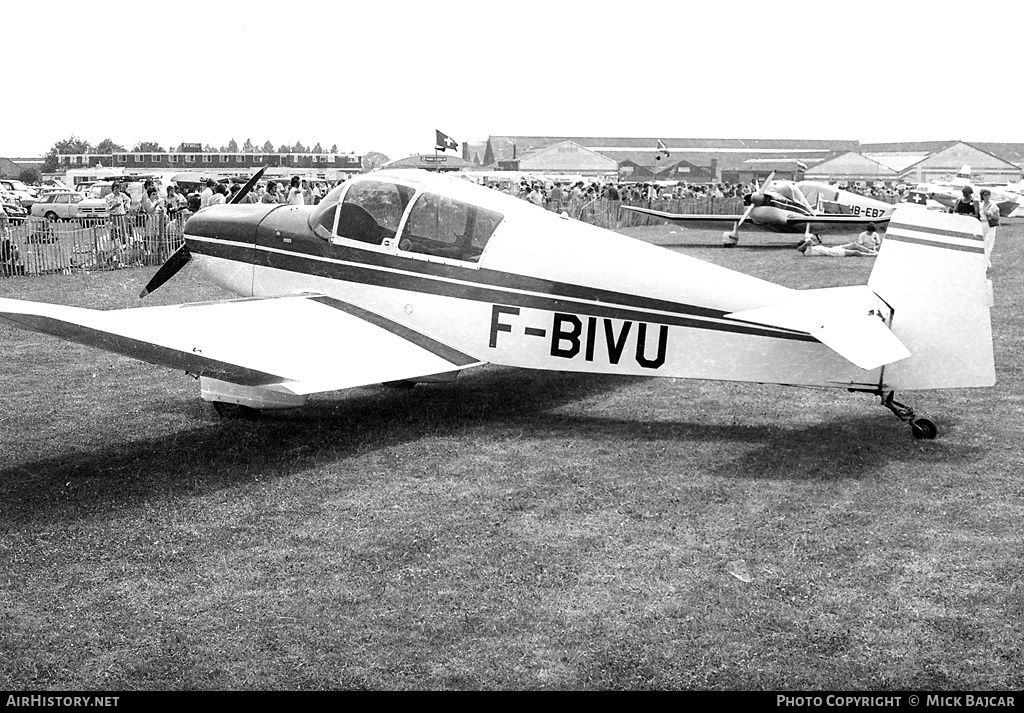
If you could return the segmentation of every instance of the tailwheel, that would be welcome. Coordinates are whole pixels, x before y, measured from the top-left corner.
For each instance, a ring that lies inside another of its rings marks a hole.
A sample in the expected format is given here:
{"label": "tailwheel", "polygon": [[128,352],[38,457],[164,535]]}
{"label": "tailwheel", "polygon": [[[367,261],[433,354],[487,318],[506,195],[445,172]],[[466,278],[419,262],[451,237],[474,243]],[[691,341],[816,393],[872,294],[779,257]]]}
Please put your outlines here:
{"label": "tailwheel", "polygon": [[936,438],[937,434],[937,428],[933,422],[928,419],[921,418],[911,421],[911,429],[913,436],[917,439],[921,439],[930,440]]}
{"label": "tailwheel", "polygon": [[218,416],[222,418],[234,418],[253,419],[260,416],[260,410],[248,406],[220,401],[212,401],[214,408]]}
{"label": "tailwheel", "polygon": [[937,435],[937,427],[931,420],[924,418],[917,418],[913,408],[894,400],[895,392],[892,391],[882,397],[882,405],[888,409],[902,421],[909,422],[914,439],[925,440],[935,439]]}

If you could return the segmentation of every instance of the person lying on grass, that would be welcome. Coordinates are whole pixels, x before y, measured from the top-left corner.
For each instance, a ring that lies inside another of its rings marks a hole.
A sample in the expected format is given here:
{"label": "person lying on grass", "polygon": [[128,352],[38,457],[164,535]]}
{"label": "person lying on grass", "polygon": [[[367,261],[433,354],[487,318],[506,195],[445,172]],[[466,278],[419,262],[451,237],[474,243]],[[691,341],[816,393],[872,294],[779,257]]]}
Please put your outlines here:
{"label": "person lying on grass", "polygon": [[858,243],[854,242],[836,246],[828,246],[815,243],[814,239],[808,238],[801,242],[797,249],[804,256],[854,257],[869,256],[874,256],[878,254],[877,250],[874,250]]}

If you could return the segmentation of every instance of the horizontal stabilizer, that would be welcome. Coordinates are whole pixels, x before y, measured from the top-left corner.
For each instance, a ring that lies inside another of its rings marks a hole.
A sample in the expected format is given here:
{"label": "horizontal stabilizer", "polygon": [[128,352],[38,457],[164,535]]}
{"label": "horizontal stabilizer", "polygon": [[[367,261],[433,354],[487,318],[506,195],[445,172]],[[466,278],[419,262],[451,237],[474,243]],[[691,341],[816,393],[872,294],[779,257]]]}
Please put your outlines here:
{"label": "horizontal stabilizer", "polygon": [[892,311],[872,290],[864,286],[801,290],[795,300],[760,308],[729,314],[728,318],[808,333],[855,365],[866,370],[872,370],[910,356],[910,352],[890,330],[887,325]]}
{"label": "horizontal stabilizer", "polygon": [[312,295],[200,304],[163,306],[105,311],[0,298],[0,319],[20,327],[153,363],[240,385],[261,387],[292,394],[306,394],[446,373],[479,364],[479,360],[388,319],[335,299],[318,295]]}

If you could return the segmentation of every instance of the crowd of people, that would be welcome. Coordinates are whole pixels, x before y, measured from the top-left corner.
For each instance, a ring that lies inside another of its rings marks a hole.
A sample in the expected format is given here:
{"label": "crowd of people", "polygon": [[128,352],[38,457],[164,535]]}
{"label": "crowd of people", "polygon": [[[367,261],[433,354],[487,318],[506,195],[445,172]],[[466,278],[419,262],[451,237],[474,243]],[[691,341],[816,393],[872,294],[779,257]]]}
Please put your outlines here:
{"label": "crowd of people", "polygon": [[[239,183],[228,184],[208,179],[201,189],[189,193],[174,184],[160,189],[151,181],[144,182],[142,198],[134,204],[123,183],[115,182],[105,199],[109,212],[110,237],[118,254],[126,254],[143,233],[149,243],[162,245],[157,250],[164,255],[180,237],[183,219],[203,208],[232,201],[241,188]],[[737,199],[758,190],[757,183],[622,182],[598,179],[561,181],[535,178],[514,182],[486,181],[484,185],[553,211],[578,211],[600,200],[612,203],[663,200],[715,200]],[[293,176],[286,182],[263,180],[242,198],[242,203],[316,205],[338,182],[319,181]],[[851,243],[829,246],[813,239],[802,241],[797,249],[804,255],[839,256],[869,256],[877,254],[882,239],[872,224]],[[984,229],[986,254],[990,254],[1000,213],[987,188],[980,191],[981,201],[973,199],[971,187],[967,186],[952,212],[972,215],[981,221]],[[845,189],[888,202],[897,202],[902,196],[898,188],[883,186],[870,187],[859,190],[852,186]],[[0,231],[4,232],[4,254],[0,254],[0,265],[13,265],[15,248],[4,228],[6,215],[0,215]]]}
{"label": "crowd of people", "polygon": [[522,180],[518,184],[505,182],[489,181],[484,185],[552,210],[558,210],[568,205],[583,204],[601,199],[616,201],[630,201],[739,198],[756,190],[757,186],[752,183],[740,183],[730,184],[718,182],[703,184],[680,182],[669,184],[650,182],[623,183],[593,179],[589,181],[561,182],[545,180]]}

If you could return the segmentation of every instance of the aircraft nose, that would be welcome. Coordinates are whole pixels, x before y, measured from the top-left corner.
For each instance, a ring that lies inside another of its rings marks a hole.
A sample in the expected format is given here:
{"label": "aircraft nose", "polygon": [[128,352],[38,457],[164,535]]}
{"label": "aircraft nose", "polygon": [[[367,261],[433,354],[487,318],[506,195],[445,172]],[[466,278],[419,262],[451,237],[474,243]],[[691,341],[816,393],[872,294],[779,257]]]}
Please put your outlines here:
{"label": "aircraft nose", "polygon": [[190,217],[185,226],[185,236],[205,237],[234,242],[254,244],[256,239],[256,232],[259,225],[268,214],[280,206],[276,204],[234,204],[213,206],[200,211]]}
{"label": "aircraft nose", "polygon": [[750,195],[750,202],[752,205],[760,207],[765,205],[766,201],[766,195],[762,192],[758,191]]}

